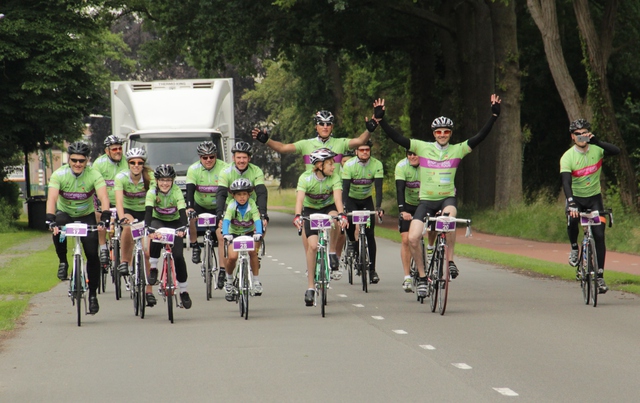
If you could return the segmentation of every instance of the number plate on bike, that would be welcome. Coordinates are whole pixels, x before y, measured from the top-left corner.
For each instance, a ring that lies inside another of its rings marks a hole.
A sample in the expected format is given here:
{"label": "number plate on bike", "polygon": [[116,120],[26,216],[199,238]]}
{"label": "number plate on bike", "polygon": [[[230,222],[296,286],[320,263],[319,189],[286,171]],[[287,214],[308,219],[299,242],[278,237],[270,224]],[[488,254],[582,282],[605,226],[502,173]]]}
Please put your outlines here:
{"label": "number plate on bike", "polygon": [[254,241],[253,237],[249,236],[240,236],[233,239],[232,244],[234,251],[253,251],[255,247]]}
{"label": "number plate on bike", "polygon": [[581,221],[581,225],[600,225],[601,221],[600,216],[596,213],[592,213],[592,214],[580,217]]}
{"label": "number plate on bike", "polygon": [[152,241],[159,243],[168,244],[172,244],[174,243],[175,235],[175,229],[167,228],[161,228],[155,231],[155,233],[160,235],[160,239],[155,239]]}
{"label": "number plate on bike", "polygon": [[371,212],[367,210],[368,211],[354,211],[351,213],[352,217],[352,222],[355,224],[367,224],[368,221],[370,217]]}
{"label": "number plate on bike", "polygon": [[316,213],[310,215],[310,228],[313,230],[318,230],[327,229],[331,228],[331,218],[329,215]]}
{"label": "number plate on bike", "polygon": [[216,216],[212,214],[204,213],[206,214],[200,214],[197,219],[197,225],[201,227],[215,226],[217,221],[216,220]]}
{"label": "number plate on bike", "polygon": [[444,232],[448,232],[455,231],[456,227],[456,225],[455,218],[445,217],[438,217],[436,221],[435,227],[436,231]]}
{"label": "number plate on bike", "polygon": [[117,210],[116,208],[110,208],[111,216],[111,222],[115,222],[118,219]]}
{"label": "number plate on bike", "polygon": [[145,235],[144,225],[144,221],[143,221],[131,225],[131,230],[132,236],[134,240],[137,240],[144,237],[146,234]]}
{"label": "number plate on bike", "polygon": [[86,237],[88,233],[88,229],[87,224],[83,223],[70,223],[66,225],[66,236],[69,237]]}

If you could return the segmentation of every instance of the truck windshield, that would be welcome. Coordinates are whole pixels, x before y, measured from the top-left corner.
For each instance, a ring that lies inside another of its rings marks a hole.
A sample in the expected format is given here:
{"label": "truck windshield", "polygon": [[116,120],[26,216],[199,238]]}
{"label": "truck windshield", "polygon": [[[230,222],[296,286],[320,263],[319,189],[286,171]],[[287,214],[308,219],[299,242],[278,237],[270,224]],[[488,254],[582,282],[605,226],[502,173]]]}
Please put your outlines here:
{"label": "truck windshield", "polygon": [[138,136],[132,136],[130,147],[142,147],[146,149],[148,157],[147,164],[153,169],[162,164],[172,164],[178,176],[185,176],[189,166],[199,159],[196,149],[201,142],[207,140],[211,140],[216,144],[218,151],[218,158],[221,158],[221,151],[222,149],[219,136],[212,135],[204,137],[170,137],[154,138]]}

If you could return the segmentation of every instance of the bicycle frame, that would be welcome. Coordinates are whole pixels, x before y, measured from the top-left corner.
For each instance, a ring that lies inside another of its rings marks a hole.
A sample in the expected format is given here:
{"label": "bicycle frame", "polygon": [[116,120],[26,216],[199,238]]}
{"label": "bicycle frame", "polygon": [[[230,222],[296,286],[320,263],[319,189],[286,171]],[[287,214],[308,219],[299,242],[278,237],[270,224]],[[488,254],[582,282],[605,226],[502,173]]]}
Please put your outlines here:
{"label": "bicycle frame", "polygon": [[151,241],[164,244],[164,246],[161,257],[162,265],[162,271],[160,277],[160,284],[158,292],[167,303],[169,322],[174,323],[173,314],[173,303],[177,307],[183,307],[178,301],[176,293],[177,285],[175,266],[172,250],[177,230],[170,228],[155,229],[156,234],[161,234],[160,238],[156,238]]}
{"label": "bicycle frame", "polygon": [[72,275],[69,284],[69,289],[68,294],[72,301],[72,305],[76,305],[77,315],[77,325],[81,326],[81,303],[84,299],[85,315],[88,314],[86,294],[88,290],[88,277],[86,269],[86,260],[82,254],[82,250],[80,238],[88,236],[88,232],[97,231],[97,227],[88,225],[84,223],[68,223],[61,231],[60,241],[62,242],[64,239],[62,235],[74,238],[73,259]]}
{"label": "bicycle frame", "polygon": [[316,261],[314,277],[315,288],[314,299],[314,306],[317,306],[317,298],[319,294],[321,298],[321,311],[322,317],[325,317],[327,300],[327,294],[330,282],[330,266],[328,257],[329,239],[328,231],[332,228],[334,217],[326,214],[311,214],[308,218],[310,222],[310,229],[318,231],[318,249],[316,255]]}
{"label": "bicycle frame", "polygon": [[592,226],[597,225],[601,225],[601,220],[598,210],[591,212],[579,212],[580,223],[583,228],[583,241],[582,241],[577,272],[577,278],[580,282],[581,287],[585,304],[589,305],[592,301],[593,307],[597,306],[598,289],[597,278],[597,255],[595,247],[595,241],[593,238]]}
{"label": "bicycle frame", "polygon": [[131,296],[134,306],[134,314],[142,319],[145,317],[146,293],[145,291],[147,282],[145,256],[142,241],[146,234],[144,227],[144,221],[130,225],[132,237],[134,241],[134,247],[131,259],[133,271],[130,275],[132,279]]}
{"label": "bicycle frame", "polygon": [[234,238],[231,242],[232,247],[234,251],[238,252],[238,258],[234,272],[234,283],[235,289],[238,293],[237,303],[239,303],[240,315],[247,320],[249,309],[249,299],[253,286],[253,278],[251,270],[250,259],[249,252],[255,250],[255,242],[252,236],[239,236]]}
{"label": "bicycle frame", "polygon": [[357,266],[357,272],[361,276],[362,282],[362,287],[363,291],[368,292],[368,281],[367,277],[370,261],[368,242],[366,236],[366,228],[370,228],[371,216],[376,214],[376,211],[362,210],[360,211],[353,211],[347,214],[347,215],[352,217],[352,223],[359,226],[359,235],[358,233],[359,247],[358,258],[356,262]]}
{"label": "bicycle frame", "polygon": [[211,300],[213,284],[217,289],[217,259],[215,251],[214,242],[215,232],[211,230],[211,227],[215,227],[217,218],[215,215],[207,213],[202,213],[197,218],[197,227],[206,228],[205,233],[203,238],[204,242],[204,255],[202,261],[201,275],[203,276],[206,288],[206,296],[207,300]]}

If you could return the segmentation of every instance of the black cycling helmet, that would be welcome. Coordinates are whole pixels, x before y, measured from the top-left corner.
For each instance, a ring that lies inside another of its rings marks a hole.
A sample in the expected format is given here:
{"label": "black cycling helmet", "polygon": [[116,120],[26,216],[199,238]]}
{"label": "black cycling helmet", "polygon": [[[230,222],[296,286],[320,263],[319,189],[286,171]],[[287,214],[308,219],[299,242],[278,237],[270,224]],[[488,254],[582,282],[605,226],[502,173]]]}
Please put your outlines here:
{"label": "black cycling helmet", "polygon": [[251,183],[248,179],[244,178],[240,178],[233,181],[229,189],[230,192],[233,193],[244,191],[250,192],[254,189]]}
{"label": "black cycling helmet", "polygon": [[167,164],[161,164],[155,169],[154,174],[156,180],[163,178],[169,178],[173,179],[176,177],[176,173],[174,169],[171,165]]}
{"label": "black cycling helmet", "polygon": [[247,142],[243,141],[239,141],[234,144],[234,145],[231,150],[234,155],[237,152],[242,152],[248,154],[248,156],[252,156],[252,145]]}
{"label": "black cycling helmet", "polygon": [[328,123],[333,124],[334,122],[334,117],[333,115],[330,111],[326,110],[322,110],[317,112],[314,118],[315,124],[324,123]]}
{"label": "black cycling helmet", "polygon": [[202,156],[207,155],[216,155],[217,151],[217,148],[215,144],[211,141],[202,141],[197,147],[197,151],[198,155]]}
{"label": "black cycling helmet", "polygon": [[572,133],[576,131],[576,130],[583,129],[591,130],[591,126],[589,122],[587,120],[583,119],[578,119],[571,122],[569,129],[571,134]]}
{"label": "black cycling helmet", "polygon": [[125,141],[121,138],[115,135],[109,135],[109,136],[105,138],[104,143],[105,146],[108,147],[115,144],[122,145],[124,142]]}
{"label": "black cycling helmet", "polygon": [[317,162],[321,161],[323,162],[329,159],[332,159],[336,154],[331,150],[327,148],[321,148],[314,151],[310,154],[310,162],[313,166]]}
{"label": "black cycling helmet", "polygon": [[83,142],[74,142],[69,145],[67,151],[69,155],[75,154],[82,155],[86,157],[88,157],[90,153],[90,149],[89,145]]}
{"label": "black cycling helmet", "polygon": [[432,122],[431,127],[432,130],[435,130],[439,128],[447,128],[453,130],[454,124],[452,120],[446,117],[442,116],[437,118]]}

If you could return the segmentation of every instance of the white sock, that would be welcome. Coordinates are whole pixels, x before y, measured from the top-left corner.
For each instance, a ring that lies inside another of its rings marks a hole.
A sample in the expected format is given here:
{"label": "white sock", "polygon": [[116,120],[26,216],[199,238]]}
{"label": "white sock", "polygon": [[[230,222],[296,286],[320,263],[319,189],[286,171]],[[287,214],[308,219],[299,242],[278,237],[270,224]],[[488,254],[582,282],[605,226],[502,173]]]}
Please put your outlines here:
{"label": "white sock", "polygon": [[159,260],[159,258],[151,258],[149,259],[150,265],[150,269],[157,269],[157,264]]}
{"label": "white sock", "polygon": [[107,250],[107,246],[105,243],[104,245],[100,245],[100,250]]}
{"label": "white sock", "polygon": [[187,282],[178,282],[178,286],[180,291],[180,293],[187,292]]}
{"label": "white sock", "polygon": [[259,281],[259,276],[255,275],[254,274],[253,279],[254,282]]}
{"label": "white sock", "polygon": [[410,279],[411,279],[411,276],[408,275],[404,276],[404,278],[405,280]]}

